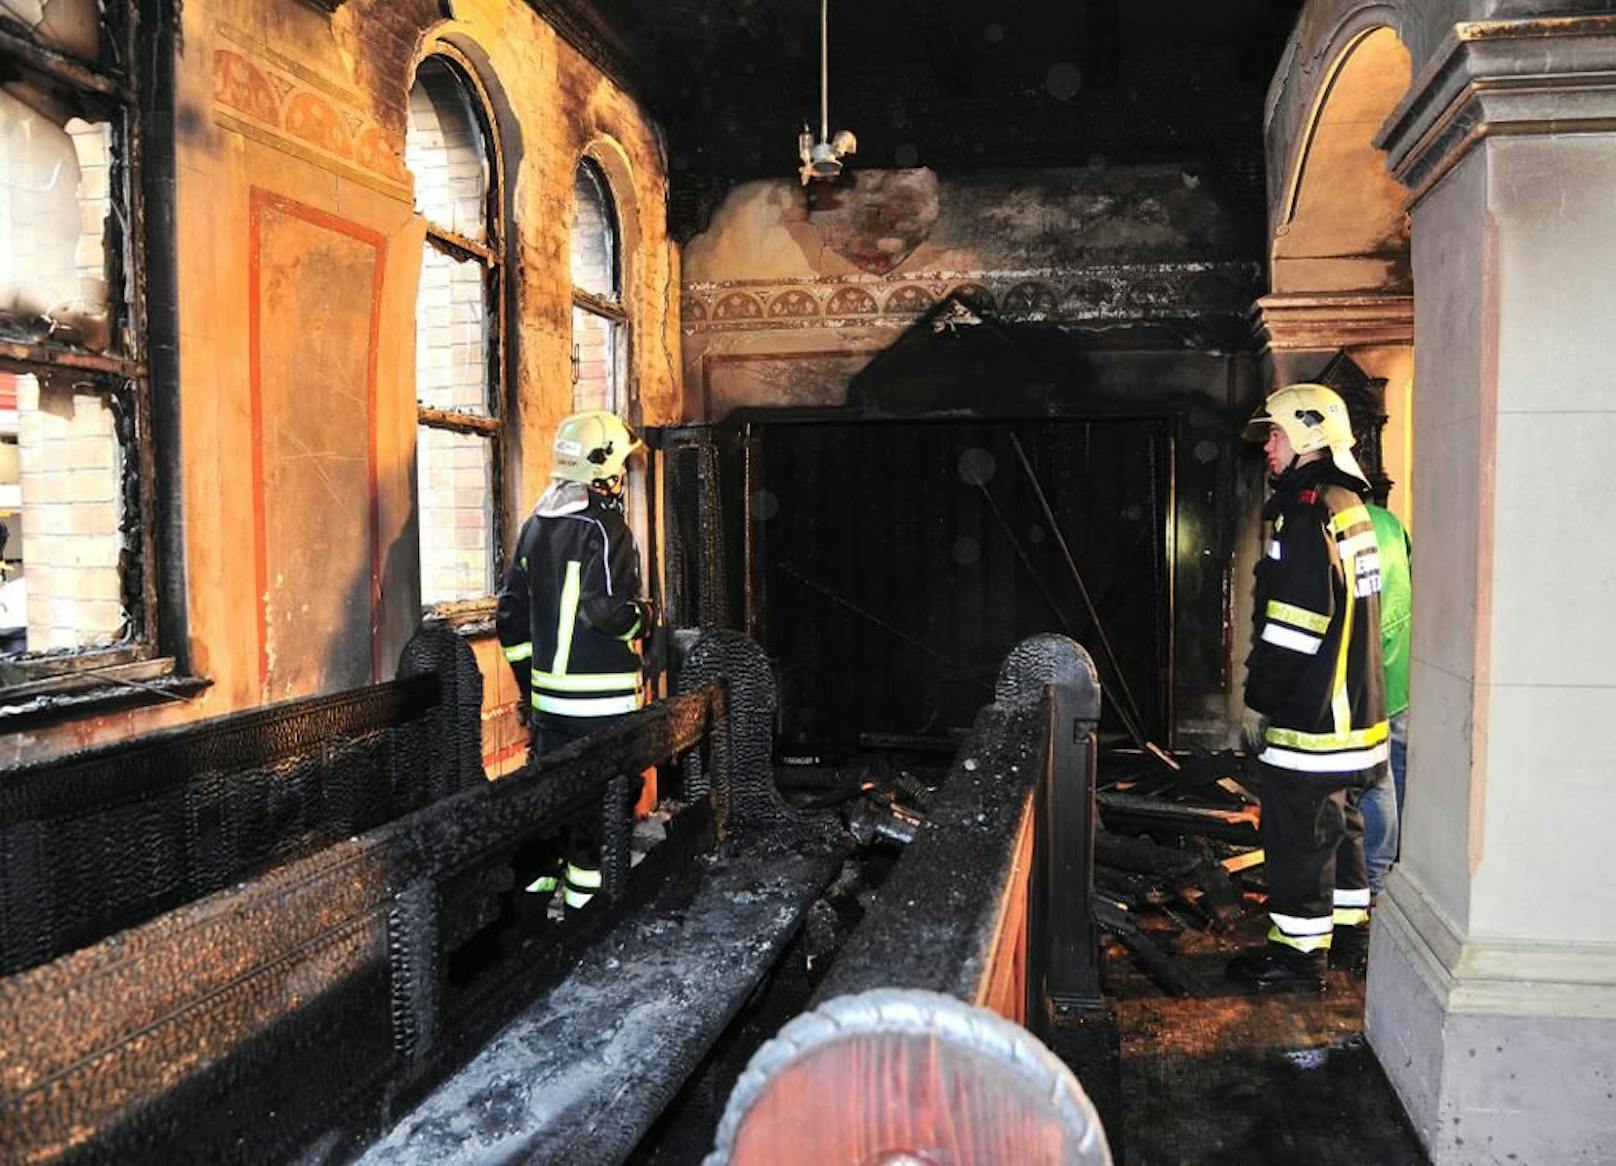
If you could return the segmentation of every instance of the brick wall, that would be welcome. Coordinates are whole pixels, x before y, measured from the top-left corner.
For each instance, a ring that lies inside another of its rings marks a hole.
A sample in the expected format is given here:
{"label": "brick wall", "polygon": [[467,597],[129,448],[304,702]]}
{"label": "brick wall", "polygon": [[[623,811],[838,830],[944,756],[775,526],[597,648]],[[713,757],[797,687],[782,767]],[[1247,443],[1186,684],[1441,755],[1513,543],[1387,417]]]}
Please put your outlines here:
{"label": "brick wall", "polygon": [[25,519],[22,536],[22,555],[27,593],[27,650],[38,651],[110,643],[118,638],[124,622],[119,574],[122,454],[114,429],[112,413],[98,396],[42,385],[32,375],[16,378],[21,495]]}

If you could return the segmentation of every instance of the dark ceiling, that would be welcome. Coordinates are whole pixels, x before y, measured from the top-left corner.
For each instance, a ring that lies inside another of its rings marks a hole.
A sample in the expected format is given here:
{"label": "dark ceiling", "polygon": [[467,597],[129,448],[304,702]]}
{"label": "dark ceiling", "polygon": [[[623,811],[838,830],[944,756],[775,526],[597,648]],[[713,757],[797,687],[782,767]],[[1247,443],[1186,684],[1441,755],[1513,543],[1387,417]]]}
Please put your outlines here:
{"label": "dark ceiling", "polygon": [[[860,142],[854,165],[949,170],[1167,160],[1219,166],[1260,200],[1262,99],[1302,0],[830,0],[830,129],[852,129]],[[705,204],[735,180],[795,174],[797,129],[819,121],[819,0],[530,0],[650,105],[668,131],[674,202]]]}

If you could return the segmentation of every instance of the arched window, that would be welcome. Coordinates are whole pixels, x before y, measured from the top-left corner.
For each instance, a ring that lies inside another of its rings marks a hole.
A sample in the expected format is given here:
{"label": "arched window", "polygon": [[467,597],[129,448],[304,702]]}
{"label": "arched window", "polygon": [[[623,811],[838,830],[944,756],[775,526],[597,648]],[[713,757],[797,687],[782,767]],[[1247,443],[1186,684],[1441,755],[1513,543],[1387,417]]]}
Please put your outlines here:
{"label": "arched window", "polygon": [[620,235],[617,214],[604,173],[593,160],[585,158],[576,171],[574,189],[574,224],[570,243],[573,296],[573,332],[572,369],[574,409],[606,409],[626,416],[627,317],[622,304]]}
{"label": "arched window", "polygon": [[416,318],[417,475],[423,604],[433,606],[485,599],[495,590],[500,519],[501,439],[504,421],[500,343],[503,237],[497,153],[485,102],[467,64],[446,53],[429,56],[420,64],[410,96],[406,162],[414,178],[416,211],[427,221]]}

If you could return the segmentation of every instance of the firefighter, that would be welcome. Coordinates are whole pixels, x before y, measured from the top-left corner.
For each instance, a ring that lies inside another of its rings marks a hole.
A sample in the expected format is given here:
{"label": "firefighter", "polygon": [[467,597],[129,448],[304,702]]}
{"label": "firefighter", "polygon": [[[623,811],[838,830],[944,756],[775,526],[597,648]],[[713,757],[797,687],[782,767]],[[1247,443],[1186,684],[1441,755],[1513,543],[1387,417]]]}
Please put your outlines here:
{"label": "firefighter", "polygon": [[1358,798],[1363,789],[1386,776],[1389,748],[1379,634],[1379,565],[1373,526],[1362,500],[1368,483],[1351,451],[1353,436],[1341,397],[1323,385],[1289,384],[1270,396],[1245,427],[1246,440],[1262,440],[1273,489],[1262,513],[1271,533],[1256,570],[1254,647],[1248,659],[1245,699],[1262,779],[1262,826],[1269,890],[1270,929],[1265,947],[1238,957],[1229,965],[1229,975],[1262,991],[1322,991],[1326,965],[1349,966],[1366,954],[1370,898]]}
{"label": "firefighter", "polygon": [[[651,601],[640,597],[639,556],[622,510],[627,460],[642,444],[620,418],[605,410],[575,413],[561,420],[553,441],[552,480],[523,525],[498,601],[496,621],[499,638],[517,680],[534,749],[540,756],[604,728],[644,704],[642,660],[635,642],[649,635],[655,619]],[[597,816],[590,824],[570,830],[561,890],[568,908],[582,908],[599,887],[600,824]],[[526,888],[533,892],[555,891],[559,876],[544,872]]]}

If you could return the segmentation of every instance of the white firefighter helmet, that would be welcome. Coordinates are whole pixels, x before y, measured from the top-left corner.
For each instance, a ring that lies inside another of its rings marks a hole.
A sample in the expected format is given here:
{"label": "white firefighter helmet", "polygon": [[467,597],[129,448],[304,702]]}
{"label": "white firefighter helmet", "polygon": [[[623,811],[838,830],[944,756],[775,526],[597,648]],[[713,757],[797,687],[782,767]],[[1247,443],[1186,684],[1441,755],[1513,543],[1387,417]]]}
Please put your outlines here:
{"label": "white firefighter helmet", "polygon": [[1269,396],[1247,423],[1243,435],[1247,441],[1265,441],[1271,426],[1278,426],[1285,434],[1296,455],[1327,449],[1336,468],[1367,483],[1367,478],[1351,451],[1355,441],[1347,408],[1338,394],[1327,386],[1315,383],[1297,383],[1283,387]]}
{"label": "white firefighter helmet", "polygon": [[596,410],[576,413],[565,417],[557,427],[553,443],[552,476],[615,492],[623,486],[625,461],[643,444],[620,418],[608,411]]}

